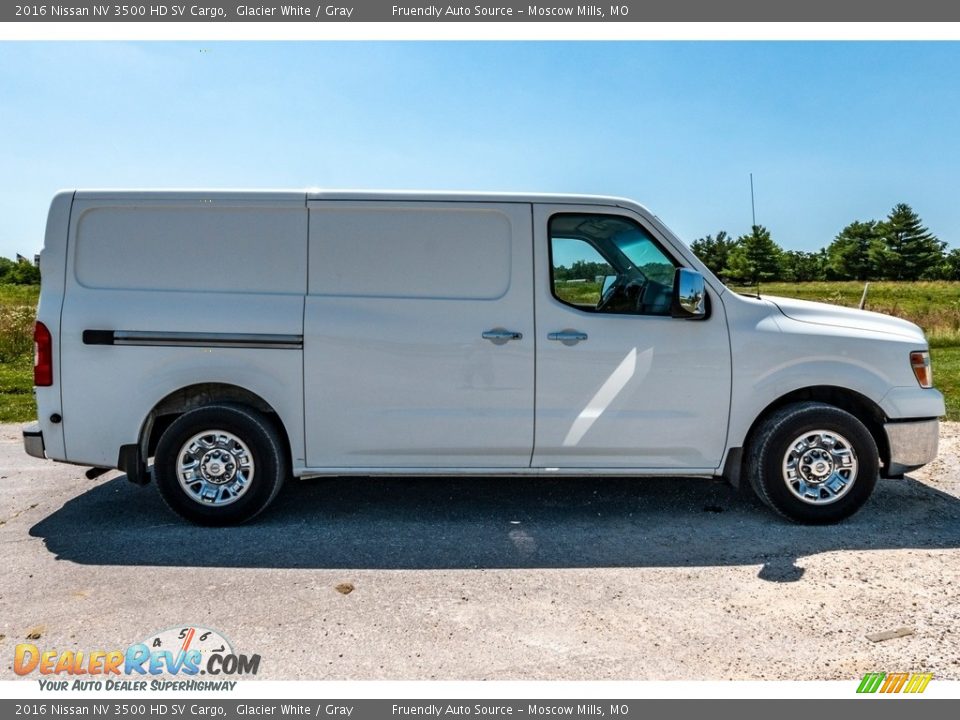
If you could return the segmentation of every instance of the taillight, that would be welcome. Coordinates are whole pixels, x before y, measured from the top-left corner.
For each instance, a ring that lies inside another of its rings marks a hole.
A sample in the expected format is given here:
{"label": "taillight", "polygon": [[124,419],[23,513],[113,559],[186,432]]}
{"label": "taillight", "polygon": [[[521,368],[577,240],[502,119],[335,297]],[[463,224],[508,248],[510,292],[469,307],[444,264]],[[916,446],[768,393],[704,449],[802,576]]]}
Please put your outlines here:
{"label": "taillight", "polygon": [[933,387],[932,371],[930,360],[929,352],[923,351],[910,352],[910,360],[912,369],[917,380],[921,387],[925,388],[929,388]]}
{"label": "taillight", "polygon": [[35,344],[34,386],[49,386],[53,385],[53,364],[52,337],[46,326],[42,322],[36,321],[35,326],[34,338]]}

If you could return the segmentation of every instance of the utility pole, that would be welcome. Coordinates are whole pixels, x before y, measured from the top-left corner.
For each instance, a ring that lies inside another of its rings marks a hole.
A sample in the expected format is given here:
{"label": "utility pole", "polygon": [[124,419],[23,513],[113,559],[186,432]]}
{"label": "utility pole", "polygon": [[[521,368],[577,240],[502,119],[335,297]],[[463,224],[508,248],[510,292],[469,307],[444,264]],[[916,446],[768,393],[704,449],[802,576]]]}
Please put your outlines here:
{"label": "utility pole", "polygon": [[755,208],[754,191],[753,174],[751,171],[750,176],[750,185],[751,199],[752,221],[752,227],[756,227],[756,219]]}

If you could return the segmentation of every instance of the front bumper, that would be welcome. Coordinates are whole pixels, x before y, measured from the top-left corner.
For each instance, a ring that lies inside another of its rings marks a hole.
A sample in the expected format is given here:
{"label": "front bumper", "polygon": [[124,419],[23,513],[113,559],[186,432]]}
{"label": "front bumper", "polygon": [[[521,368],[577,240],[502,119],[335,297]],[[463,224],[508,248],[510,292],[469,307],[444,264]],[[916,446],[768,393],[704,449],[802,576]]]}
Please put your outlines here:
{"label": "front bumper", "polygon": [[889,461],[884,469],[883,477],[899,477],[928,463],[936,458],[938,449],[939,429],[939,419],[931,419],[886,423],[884,427],[889,447]]}
{"label": "front bumper", "polygon": [[33,422],[23,428],[23,442],[25,451],[29,455],[43,459],[46,457],[42,431],[38,422]]}

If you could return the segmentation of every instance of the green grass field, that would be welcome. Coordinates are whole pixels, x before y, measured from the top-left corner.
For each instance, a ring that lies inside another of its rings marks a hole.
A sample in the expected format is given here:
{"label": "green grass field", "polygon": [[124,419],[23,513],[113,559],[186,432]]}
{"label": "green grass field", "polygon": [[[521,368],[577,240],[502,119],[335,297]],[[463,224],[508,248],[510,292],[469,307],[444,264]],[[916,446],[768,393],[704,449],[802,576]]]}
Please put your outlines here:
{"label": "green grass field", "polygon": [[932,364],[934,369],[934,385],[945,395],[947,410],[947,419],[956,421],[960,419],[960,344],[948,347],[935,347],[931,349]]}
{"label": "green grass field", "polygon": [[[935,384],[947,397],[948,420],[960,420],[960,282],[917,282],[909,283],[877,282],[870,285],[866,305],[867,309],[903,317],[922,326],[930,339]],[[38,293],[38,287],[0,285],[0,422],[20,422],[35,418],[35,407],[32,392],[32,325]],[[859,304],[864,284],[857,282],[813,282],[809,283],[771,283],[760,286],[761,294],[778,295],[855,307]],[[596,302],[600,287],[593,283],[569,284],[562,292],[570,302]]]}
{"label": "green grass field", "polygon": [[0,422],[19,422],[34,419],[36,412],[32,389],[33,375],[33,340],[32,329],[39,289],[35,286],[0,285]]}

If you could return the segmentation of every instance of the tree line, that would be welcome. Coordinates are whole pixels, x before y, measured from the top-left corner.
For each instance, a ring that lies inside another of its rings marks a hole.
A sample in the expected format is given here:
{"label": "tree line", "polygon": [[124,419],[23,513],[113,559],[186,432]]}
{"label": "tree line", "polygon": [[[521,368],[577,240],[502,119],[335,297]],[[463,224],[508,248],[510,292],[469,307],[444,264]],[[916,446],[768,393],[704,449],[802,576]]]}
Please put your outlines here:
{"label": "tree line", "polygon": [[695,240],[690,247],[713,272],[724,279],[747,284],[755,284],[761,281],[874,280],[960,280],[960,249],[947,250],[946,243],[941,241],[926,228],[917,214],[909,205],[901,203],[895,206],[884,220],[855,221],[844,227],[828,246],[816,252],[784,250],[772,238],[769,230],[761,225],[754,225],[749,233],[733,239],[724,231]]}
{"label": "tree line", "polygon": [[21,258],[15,261],[4,257],[0,257],[0,284],[16,284],[21,285],[40,284],[40,269],[25,259]]}

